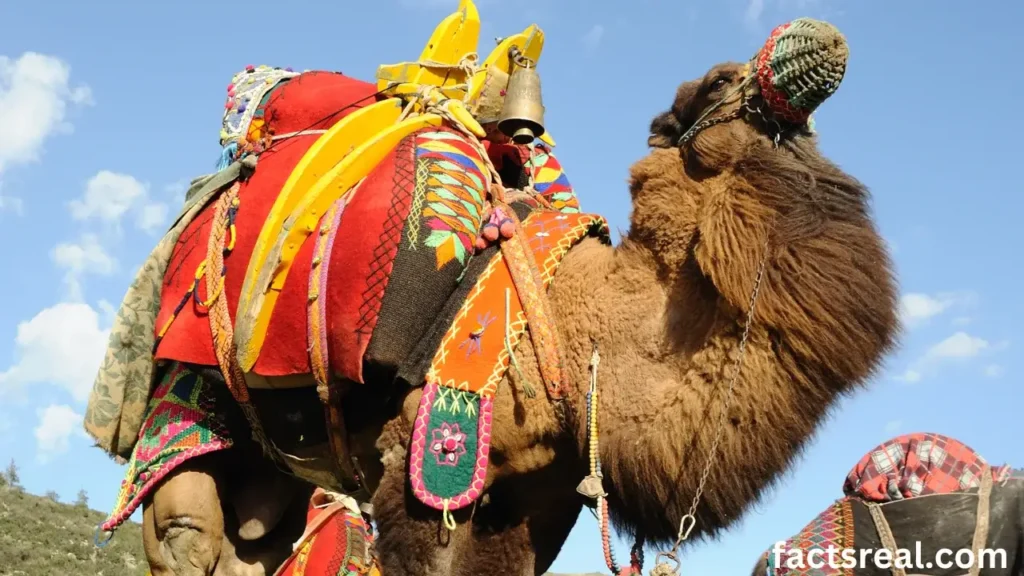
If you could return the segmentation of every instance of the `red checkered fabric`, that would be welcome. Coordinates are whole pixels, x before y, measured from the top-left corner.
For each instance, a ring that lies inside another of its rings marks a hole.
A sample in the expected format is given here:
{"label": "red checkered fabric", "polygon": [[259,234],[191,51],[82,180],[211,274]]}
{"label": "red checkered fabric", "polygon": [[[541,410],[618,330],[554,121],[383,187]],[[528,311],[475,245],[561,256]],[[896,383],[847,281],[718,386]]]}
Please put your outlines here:
{"label": "red checkered fabric", "polygon": [[[961,491],[980,486],[980,474],[987,462],[971,448],[952,438],[934,433],[913,433],[894,438],[874,448],[859,461],[848,474],[842,489],[846,495],[874,502],[888,502],[928,494],[937,494]],[[991,467],[994,480],[1000,482],[1010,476],[1010,466]]]}

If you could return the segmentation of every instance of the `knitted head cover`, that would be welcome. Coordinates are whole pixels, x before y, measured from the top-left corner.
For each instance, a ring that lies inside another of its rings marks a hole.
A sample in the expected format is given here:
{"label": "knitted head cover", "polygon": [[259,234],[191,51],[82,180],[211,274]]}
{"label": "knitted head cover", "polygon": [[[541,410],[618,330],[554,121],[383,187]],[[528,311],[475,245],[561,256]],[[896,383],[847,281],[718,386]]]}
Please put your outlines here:
{"label": "knitted head cover", "polygon": [[758,86],[766,103],[775,114],[794,124],[805,124],[814,110],[836,91],[845,74],[849,53],[848,46],[844,37],[836,27],[826,22],[808,18],[800,18],[774,28],[766,42],[751,61]]}

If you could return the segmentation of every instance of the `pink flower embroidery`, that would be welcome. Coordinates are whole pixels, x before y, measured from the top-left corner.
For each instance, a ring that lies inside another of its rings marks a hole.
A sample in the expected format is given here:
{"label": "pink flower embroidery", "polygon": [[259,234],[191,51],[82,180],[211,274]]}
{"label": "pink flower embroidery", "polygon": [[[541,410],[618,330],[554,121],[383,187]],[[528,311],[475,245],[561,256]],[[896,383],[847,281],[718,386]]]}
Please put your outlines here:
{"label": "pink flower embroidery", "polygon": [[440,427],[433,430],[430,446],[430,452],[435,455],[437,464],[441,466],[457,466],[460,457],[466,453],[465,441],[467,437],[461,432],[458,424],[442,423]]}

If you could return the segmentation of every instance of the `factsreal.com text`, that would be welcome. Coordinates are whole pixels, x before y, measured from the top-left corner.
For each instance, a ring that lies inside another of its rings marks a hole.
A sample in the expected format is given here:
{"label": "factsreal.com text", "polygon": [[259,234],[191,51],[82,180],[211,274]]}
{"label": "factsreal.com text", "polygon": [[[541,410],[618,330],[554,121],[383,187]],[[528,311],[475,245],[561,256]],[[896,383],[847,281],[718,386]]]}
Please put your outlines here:
{"label": "factsreal.com text", "polygon": [[[807,551],[796,549],[787,549],[785,541],[775,542],[772,551],[773,561],[770,565],[793,570],[810,568],[815,569],[831,568],[843,569],[876,567],[882,569],[900,568],[905,569],[947,569],[955,567],[959,569],[969,569],[974,565],[975,553],[970,549],[962,549],[955,551],[945,548],[939,549],[932,559],[924,559],[921,542],[916,542],[913,550],[905,548],[897,548],[894,553],[887,549],[866,549],[840,548],[830,545],[825,548],[818,548]],[[982,549],[977,554],[981,569],[1007,569],[1007,554],[1004,549]]]}

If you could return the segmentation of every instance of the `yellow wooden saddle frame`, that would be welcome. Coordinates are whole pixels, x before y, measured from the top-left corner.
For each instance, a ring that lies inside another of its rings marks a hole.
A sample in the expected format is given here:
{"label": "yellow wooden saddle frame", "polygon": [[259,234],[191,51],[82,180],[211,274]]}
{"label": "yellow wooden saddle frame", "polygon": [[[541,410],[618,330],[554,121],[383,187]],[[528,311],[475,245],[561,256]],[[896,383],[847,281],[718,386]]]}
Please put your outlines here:
{"label": "yellow wooden saddle frame", "polygon": [[[377,76],[379,92],[387,98],[351,113],[320,136],[298,162],[277,197],[259,234],[249,261],[238,302],[235,332],[239,366],[245,374],[251,374],[264,344],[272,314],[295,257],[303,243],[315,230],[320,219],[336,200],[355,191],[356,184],[366,177],[402,139],[423,128],[441,126],[442,115],[427,112],[426,107],[444,98],[443,108],[478,137],[485,137],[485,131],[467,110],[483,94],[489,69],[509,75],[512,63],[508,55],[513,46],[535,62],[539,59],[544,43],[544,32],[535,25],[501,41],[477,69],[465,65],[473,62],[480,29],[479,14],[472,0],[461,0],[459,7],[436,27],[417,61],[380,66]],[[540,139],[552,146],[554,142],[546,135]]]}

